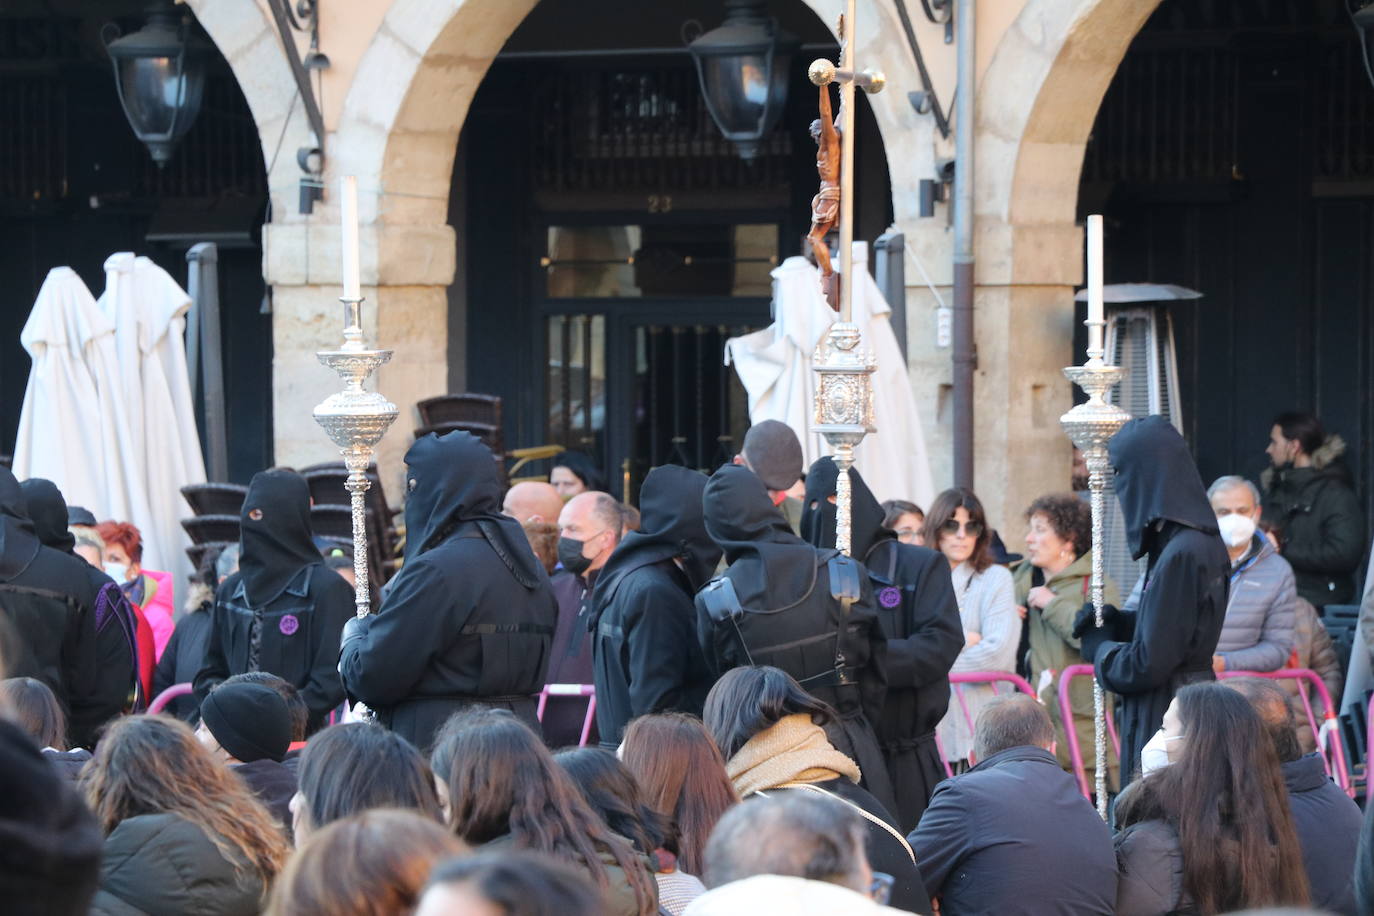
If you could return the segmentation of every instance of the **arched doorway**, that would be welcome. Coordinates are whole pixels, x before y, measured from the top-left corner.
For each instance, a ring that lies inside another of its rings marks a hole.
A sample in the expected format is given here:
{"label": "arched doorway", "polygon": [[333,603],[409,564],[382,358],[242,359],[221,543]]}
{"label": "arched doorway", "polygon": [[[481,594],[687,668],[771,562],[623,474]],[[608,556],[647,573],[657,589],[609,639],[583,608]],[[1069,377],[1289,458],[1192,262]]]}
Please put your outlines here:
{"label": "arched doorway", "polygon": [[[771,270],[782,258],[799,253],[816,184],[814,143],[807,133],[817,100],[804,75],[808,60],[835,49],[829,30],[800,0],[776,3],[773,12],[809,46],[793,60],[788,109],[757,160],[744,163],[712,124],[678,34],[686,19],[714,25],[722,8],[713,0],[686,0],[649,6],[622,1],[543,0],[514,32],[486,74],[469,107],[455,161],[448,222],[457,230],[459,257],[449,316],[451,388],[499,394],[503,397],[506,445],[556,444],[589,453],[607,475],[616,496],[635,493],[645,471],[658,464],[678,463],[708,471],[733,457],[748,422],[744,391],[722,360],[724,339],[770,323]],[[876,238],[892,221],[891,196],[881,138],[867,104],[861,104],[859,147],[865,156],[858,193],[858,238]]]}
{"label": "arched doorway", "polygon": [[1079,212],[1104,212],[1107,219],[1106,274],[1109,282],[1145,280],[1183,284],[1205,293],[1203,299],[1167,307],[1178,341],[1179,383],[1184,427],[1205,480],[1238,473],[1259,481],[1272,417],[1288,409],[1313,409],[1346,443],[1345,462],[1357,482],[1369,480],[1374,408],[1363,394],[1374,380],[1374,294],[1369,269],[1374,230],[1374,93],[1361,61],[1358,39],[1339,0],[1296,0],[1267,4],[1201,4],[1164,0],[1132,43],[1097,116],[1080,183]]}

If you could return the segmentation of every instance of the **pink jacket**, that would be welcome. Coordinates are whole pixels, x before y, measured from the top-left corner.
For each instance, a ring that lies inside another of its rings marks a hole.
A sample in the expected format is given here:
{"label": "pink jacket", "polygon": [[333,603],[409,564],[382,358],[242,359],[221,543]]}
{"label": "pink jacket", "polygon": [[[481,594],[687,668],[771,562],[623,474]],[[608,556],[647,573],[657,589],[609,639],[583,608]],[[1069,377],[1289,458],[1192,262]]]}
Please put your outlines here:
{"label": "pink jacket", "polygon": [[156,658],[160,659],[166,645],[170,639],[174,629],[174,608],[173,579],[170,573],[153,571],[145,568],[143,574],[145,578],[144,589],[145,600],[140,608],[153,632]]}

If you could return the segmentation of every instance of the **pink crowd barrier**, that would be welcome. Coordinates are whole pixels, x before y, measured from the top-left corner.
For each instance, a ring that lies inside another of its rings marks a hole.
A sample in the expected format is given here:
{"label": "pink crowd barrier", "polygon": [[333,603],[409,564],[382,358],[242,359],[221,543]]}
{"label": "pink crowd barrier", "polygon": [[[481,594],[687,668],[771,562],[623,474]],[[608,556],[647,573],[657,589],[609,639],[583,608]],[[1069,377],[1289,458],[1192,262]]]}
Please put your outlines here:
{"label": "pink crowd barrier", "polygon": [[[1070,699],[1071,682],[1073,678],[1082,676],[1093,677],[1093,665],[1079,664],[1065,667],[1060,677],[1057,700],[1064,729],[1074,776],[1084,797],[1091,799],[1093,791],[1086,777],[1086,770],[1076,730],[1072,726],[1073,714]],[[1120,757],[1120,741],[1110,705],[1104,711],[1108,735],[1118,758]]]}
{"label": "pink crowd barrier", "polygon": [[157,714],[162,712],[172,699],[192,694],[194,690],[192,683],[178,683],[170,686],[157,695],[150,704],[147,710],[147,714]]}
{"label": "pink crowd barrier", "polygon": [[[1035,693],[1028,682],[1014,672],[951,672],[949,678],[954,696],[971,733],[974,731],[974,722],[966,701],[957,685],[966,684],[991,685],[995,694],[999,683],[1008,683],[1018,690],[1035,698]],[[953,772],[949,762],[946,757],[937,731],[936,740],[937,746],[947,777],[952,776]]]}
{"label": "pink crowd barrier", "polygon": [[592,725],[595,721],[596,699],[594,685],[568,684],[547,684],[540,693],[536,713],[537,718],[542,722],[549,696],[570,697],[586,697],[588,702],[579,741],[579,747],[585,747],[588,741]]}
{"label": "pink crowd barrier", "polygon": [[[1277,680],[1297,680],[1299,684],[1299,694],[1323,760],[1327,775],[1333,779],[1341,789],[1353,798],[1355,792],[1338,726],[1337,712],[1329,692],[1320,677],[1311,669],[1293,669],[1289,668],[1268,672],[1238,671],[1224,671],[1218,674],[1219,679],[1239,677],[1253,677]],[[1323,720],[1319,726],[1305,684],[1311,684],[1322,701]]]}

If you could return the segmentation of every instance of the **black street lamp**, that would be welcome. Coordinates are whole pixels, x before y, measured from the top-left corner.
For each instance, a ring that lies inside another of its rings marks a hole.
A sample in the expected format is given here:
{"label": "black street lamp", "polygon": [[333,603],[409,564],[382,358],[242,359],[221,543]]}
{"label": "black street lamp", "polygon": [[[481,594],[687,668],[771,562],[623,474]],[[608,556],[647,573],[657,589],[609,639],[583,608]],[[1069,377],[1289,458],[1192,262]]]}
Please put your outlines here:
{"label": "black street lamp", "polygon": [[209,44],[194,33],[187,18],[178,13],[171,2],[158,2],[149,7],[146,25],[135,32],[112,40],[106,35],[106,47],[114,69],[116,85],[122,107],[135,134],[147,147],[160,169],[168,162],[177,143],[192,126],[201,105]]}
{"label": "black street lamp", "polygon": [[725,0],[726,18],[721,26],[698,36],[688,44],[709,112],[724,136],[735,144],[741,157],[747,160],[755,158],[764,139],[777,122],[785,106],[790,59],[801,45],[797,37],[782,29],[774,18],[766,14],[764,0]]}

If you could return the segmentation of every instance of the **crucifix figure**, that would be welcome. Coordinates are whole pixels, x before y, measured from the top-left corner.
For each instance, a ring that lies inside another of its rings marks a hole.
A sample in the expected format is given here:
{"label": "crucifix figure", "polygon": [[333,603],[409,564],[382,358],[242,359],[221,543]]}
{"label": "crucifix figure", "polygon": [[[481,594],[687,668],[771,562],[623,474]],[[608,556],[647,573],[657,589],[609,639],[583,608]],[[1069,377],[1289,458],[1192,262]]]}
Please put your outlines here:
{"label": "crucifix figure", "polygon": [[819,106],[820,118],[811,123],[810,132],[817,145],[817,169],[820,180],[819,192],[813,197],[811,228],[807,236],[821,275],[822,291],[833,310],[839,311],[839,298],[826,237],[839,223],[841,195],[841,136],[832,116],[829,83],[819,86]]}

